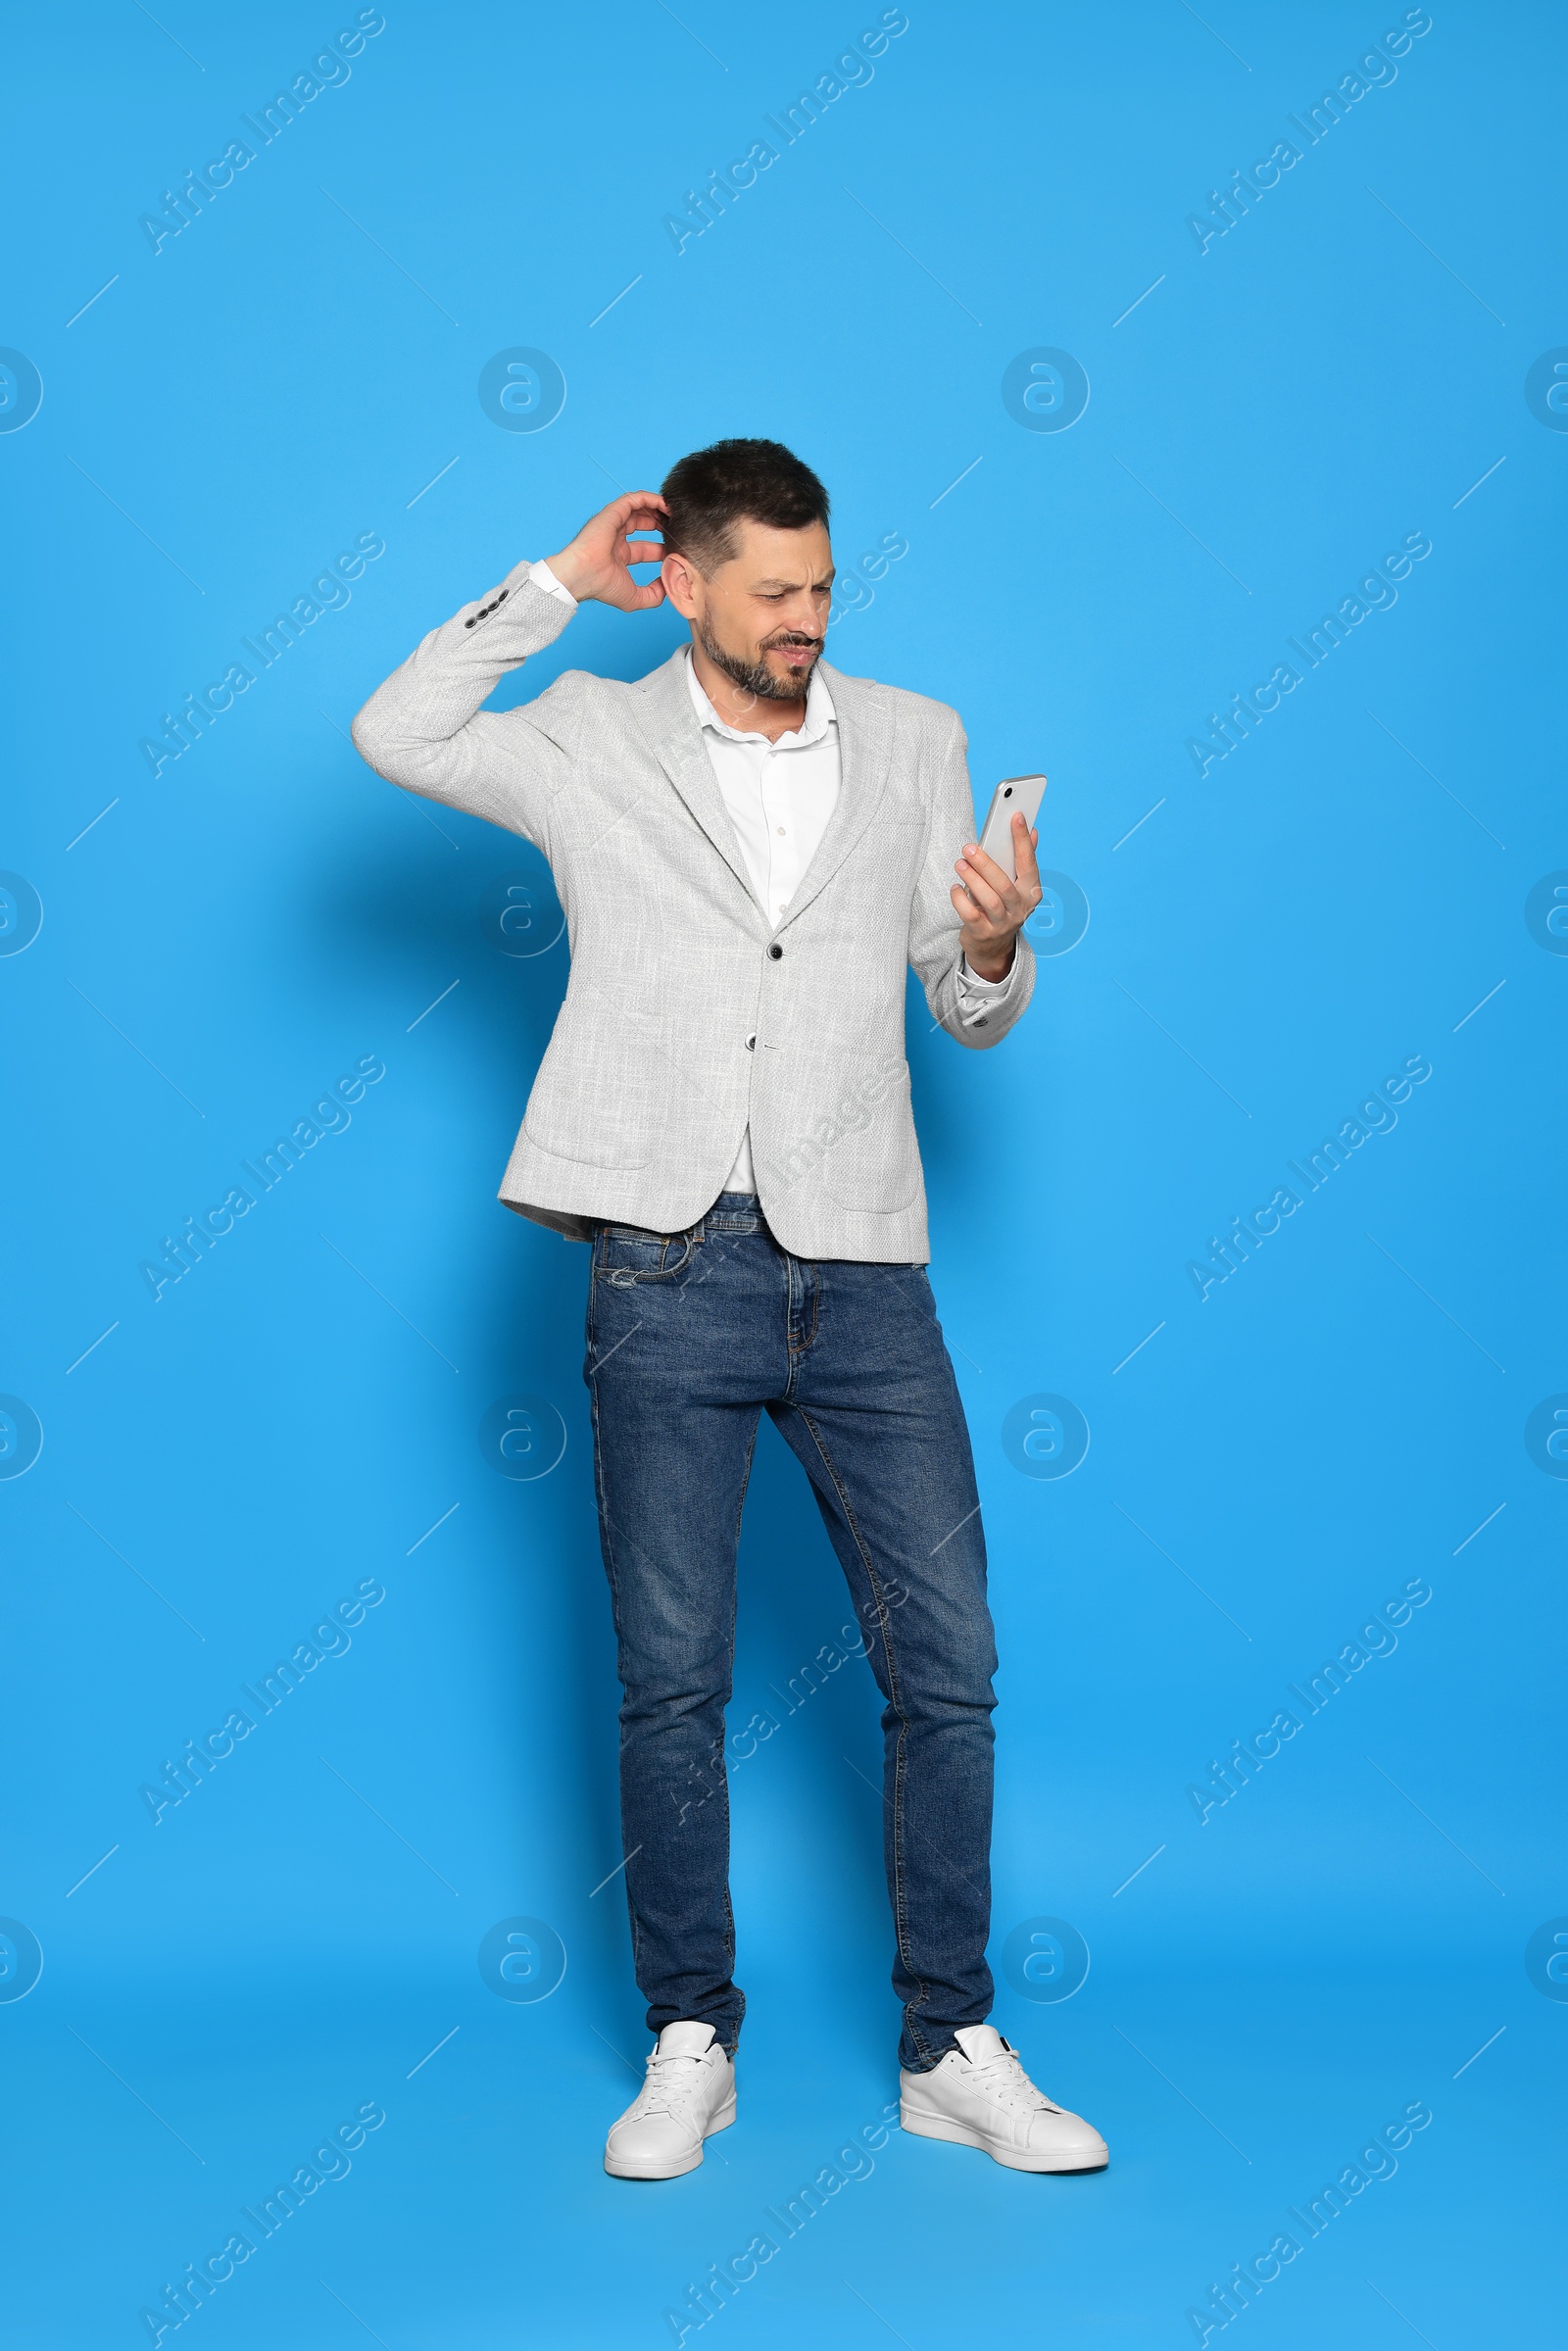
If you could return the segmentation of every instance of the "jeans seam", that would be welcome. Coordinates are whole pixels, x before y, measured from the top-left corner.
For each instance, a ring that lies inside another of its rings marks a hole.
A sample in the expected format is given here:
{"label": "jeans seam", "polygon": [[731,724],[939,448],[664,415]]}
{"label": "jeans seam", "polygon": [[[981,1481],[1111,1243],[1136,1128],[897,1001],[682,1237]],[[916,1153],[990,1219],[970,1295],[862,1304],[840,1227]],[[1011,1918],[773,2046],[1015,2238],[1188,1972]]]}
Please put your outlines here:
{"label": "jeans seam", "polygon": [[[816,1339],[819,1318],[821,1282],[820,1268],[812,1266],[808,1269],[806,1261],[785,1252],[789,1269],[786,1348],[789,1370],[781,1402],[794,1404],[799,1368]],[[795,1284],[798,1272],[802,1283],[802,1306],[806,1306],[808,1273],[815,1277],[808,1282],[809,1327],[804,1334],[798,1347],[794,1343],[794,1331],[796,1322]]]}
{"label": "jeans seam", "polygon": [[[760,1412],[759,1411],[752,1433],[743,1466],[735,1525],[737,1543],[740,1536],[743,1515],[760,1421]],[[736,1612],[738,1605],[738,1576],[736,1595],[732,1607],[731,1641],[731,1667],[733,1672]]]}
{"label": "jeans seam", "polygon": [[[584,1377],[589,1390],[597,1505],[603,1553],[612,1601],[612,1624],[618,1646],[621,1636],[620,1605],[612,1521],[605,1490],[598,1393],[592,1367],[595,1348],[595,1317],[596,1286],[591,1274],[588,1290],[586,1328],[588,1362]],[[628,1862],[623,1874],[623,1889],[626,1902],[632,1954],[634,1979],[641,1979],[641,1950],[637,1913],[631,1886],[631,1870]],[[596,1237],[595,1251],[603,1235]]]}
{"label": "jeans seam", "polygon": [[908,1717],[902,1699],[899,1672],[890,1633],[890,1617],[873,1561],[862,1539],[848,1494],[817,1426],[807,1409],[798,1407],[833,1484],[877,1604],[889,1681],[890,1699],[899,1717],[900,1728],[895,1749],[893,1809],[894,1891],[895,1930],[901,1959],[908,1976],[918,1986],[917,1999],[906,2005],[905,2020],[911,2040],[922,2057],[930,2054],[918,2029],[914,2012],[928,2001],[930,1988],[915,1968],[906,1941],[906,1869],[904,1843],[904,1801]]}
{"label": "jeans seam", "polygon": [[814,1344],[819,1326],[820,1306],[823,1279],[820,1266],[813,1266],[809,1302],[810,1310],[810,1320],[809,1329],[804,1340],[801,1351],[804,1355]]}
{"label": "jeans seam", "polygon": [[799,1360],[793,1343],[795,1320],[795,1291],[797,1260],[785,1251],[785,1302],[786,1308],[785,1352],[787,1371],[780,1401],[796,1409],[795,1396],[799,1368]]}
{"label": "jeans seam", "polygon": [[[733,1984],[736,1936],[728,1868],[726,1867],[724,1893],[726,1932],[726,1953],[731,1984],[740,2005],[734,2024],[737,2040],[744,2014],[744,1996]],[[731,1849],[731,1827],[725,1737],[721,1727],[719,1745],[719,1776],[723,1801],[726,1855]],[[754,1425],[743,1467],[736,1520],[737,1544],[760,1417],[760,1412]],[[729,1687],[733,1693],[736,1630],[738,1619],[738,1576],[733,1580],[729,1643]]]}

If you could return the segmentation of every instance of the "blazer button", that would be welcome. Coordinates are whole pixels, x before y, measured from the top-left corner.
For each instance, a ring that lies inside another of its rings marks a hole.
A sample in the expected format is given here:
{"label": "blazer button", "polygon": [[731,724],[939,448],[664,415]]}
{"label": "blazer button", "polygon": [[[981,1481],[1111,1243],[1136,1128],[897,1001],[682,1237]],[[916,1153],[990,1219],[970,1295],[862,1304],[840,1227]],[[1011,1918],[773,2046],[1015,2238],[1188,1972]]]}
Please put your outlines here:
{"label": "blazer button", "polygon": [[777,960],[783,958],[783,947],[775,942],[769,945],[767,952],[770,959]]}
{"label": "blazer button", "polygon": [[751,1051],[755,1050],[756,1039],[755,1034],[748,1037],[745,1042],[746,1050]]}

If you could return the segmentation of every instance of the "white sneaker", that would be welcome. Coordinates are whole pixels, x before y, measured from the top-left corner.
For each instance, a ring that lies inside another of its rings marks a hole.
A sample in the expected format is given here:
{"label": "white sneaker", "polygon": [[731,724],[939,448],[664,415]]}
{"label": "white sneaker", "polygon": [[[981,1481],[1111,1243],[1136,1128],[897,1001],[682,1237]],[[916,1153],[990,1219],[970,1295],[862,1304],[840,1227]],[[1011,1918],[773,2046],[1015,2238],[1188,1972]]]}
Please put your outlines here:
{"label": "white sneaker", "polygon": [[716,2042],[712,2026],[684,2020],[664,2027],[647,2062],[647,2077],[640,2094],[611,2130],[606,2145],[605,2170],[613,2176],[632,2179],[668,2179],[687,2173],[703,2163],[705,2136],[730,2126],[737,2119],[733,2062]]}
{"label": "white sneaker", "polygon": [[1108,2164],[1108,2146],[1091,2125],[1048,2099],[1031,2082],[1014,2051],[993,2026],[958,2029],[955,2036],[960,2047],[949,2051],[934,2069],[918,2074],[901,2071],[901,2123],[906,2131],[981,2149],[1007,2168],[1043,2173],[1064,2173],[1097,2170]]}

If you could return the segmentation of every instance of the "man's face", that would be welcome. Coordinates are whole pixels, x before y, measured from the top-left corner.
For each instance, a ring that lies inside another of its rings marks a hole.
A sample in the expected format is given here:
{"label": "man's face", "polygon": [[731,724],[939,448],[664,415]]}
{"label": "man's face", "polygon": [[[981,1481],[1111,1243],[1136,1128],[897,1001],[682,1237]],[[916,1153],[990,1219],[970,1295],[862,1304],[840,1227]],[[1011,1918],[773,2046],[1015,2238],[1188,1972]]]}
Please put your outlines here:
{"label": "man's face", "polygon": [[710,659],[742,689],[761,699],[793,703],[803,698],[823,645],[834,573],[829,535],[824,525],[785,531],[746,517],[733,527],[734,555],[706,577],[682,556],[667,557],[663,568],[666,591]]}

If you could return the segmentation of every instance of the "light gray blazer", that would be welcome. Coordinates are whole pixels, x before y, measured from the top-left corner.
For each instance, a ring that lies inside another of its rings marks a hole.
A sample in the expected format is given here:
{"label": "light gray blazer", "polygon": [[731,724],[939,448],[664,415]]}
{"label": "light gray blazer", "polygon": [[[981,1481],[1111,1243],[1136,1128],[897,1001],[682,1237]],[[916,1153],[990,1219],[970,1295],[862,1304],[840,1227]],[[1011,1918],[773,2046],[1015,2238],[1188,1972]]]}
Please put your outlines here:
{"label": "light gray blazer", "polygon": [[934,1020],[965,1047],[994,1046],[1026,1006],[1034,982],[1032,950],[1020,936],[1018,983],[978,1027],[957,1018],[958,920],[949,897],[954,860],[975,825],[959,718],[937,701],[823,668],[838,717],[843,782],[833,816],[782,920],[773,928],[754,896],[676,656],[633,684],[567,671],[531,703],[502,713],[480,709],[503,674],[558,637],[570,612],[533,583],[523,563],[498,588],[431,632],[357,714],[352,736],[366,761],[393,783],[524,835],[549,858],[569,930],[569,984],[500,1190],[506,1205],[577,1239],[601,1219],[670,1233],[694,1224],[719,1193],[749,1123],[760,1204],[780,1244],[805,1258],[924,1263],[928,1257],[925,1200],[905,1053],[906,964],[917,971]]}

